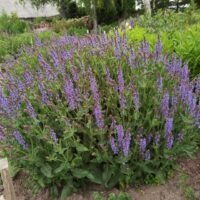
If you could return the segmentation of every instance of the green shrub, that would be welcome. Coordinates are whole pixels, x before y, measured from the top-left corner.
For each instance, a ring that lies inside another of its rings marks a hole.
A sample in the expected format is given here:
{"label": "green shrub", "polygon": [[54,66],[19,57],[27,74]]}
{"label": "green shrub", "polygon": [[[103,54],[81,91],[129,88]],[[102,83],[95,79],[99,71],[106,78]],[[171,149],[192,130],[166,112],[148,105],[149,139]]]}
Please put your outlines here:
{"label": "green shrub", "polygon": [[[109,200],[133,200],[135,199],[131,199],[129,195],[128,194],[124,192],[121,192],[117,195],[113,193],[110,193],[108,198],[106,199]],[[93,194],[93,200],[103,200],[106,198],[103,198],[101,194],[96,192]]]}
{"label": "green shrub", "polygon": [[93,35],[80,38],[71,36],[55,37],[42,44],[38,39],[33,49],[24,51],[18,59],[7,70],[8,75],[0,91],[0,101],[1,123],[0,130],[1,144],[9,148],[4,153],[15,166],[26,171],[35,183],[42,188],[51,187],[52,198],[59,194],[63,197],[69,195],[78,188],[91,182],[110,188],[117,186],[124,188],[129,184],[145,183],[158,177],[167,177],[169,171],[173,167],[178,156],[183,155],[191,155],[196,152],[199,138],[199,110],[198,99],[199,87],[197,86],[195,94],[188,76],[188,67],[186,63],[182,65],[179,59],[173,58],[168,60],[162,53],[160,39],[157,43],[155,51],[150,51],[148,41],[142,41],[139,48],[135,48],[135,52],[127,42],[125,33],[121,38],[116,31],[113,40],[105,34],[97,36]]}
{"label": "green shrub", "polygon": [[28,24],[25,22],[19,19],[16,14],[13,14],[10,16],[4,13],[0,17],[0,31],[1,35],[3,33],[14,34],[23,33],[29,29]]}
{"label": "green shrub", "polygon": [[77,28],[86,28],[86,24],[80,19],[73,19],[67,20],[61,19],[63,20],[59,20],[55,21],[55,22],[52,26],[53,31],[58,33],[61,32],[67,31],[68,29]]}

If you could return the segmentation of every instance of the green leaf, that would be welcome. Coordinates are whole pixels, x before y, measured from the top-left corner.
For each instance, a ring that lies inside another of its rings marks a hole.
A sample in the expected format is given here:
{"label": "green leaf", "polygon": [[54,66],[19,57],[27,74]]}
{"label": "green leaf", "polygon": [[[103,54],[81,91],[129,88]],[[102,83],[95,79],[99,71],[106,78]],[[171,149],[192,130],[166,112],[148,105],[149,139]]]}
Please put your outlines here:
{"label": "green leaf", "polygon": [[62,190],[60,200],[65,200],[66,198],[67,197],[71,195],[73,191],[73,190],[72,186],[68,184],[69,185],[64,186],[64,188]]}
{"label": "green leaf", "polygon": [[62,163],[59,167],[54,170],[54,173],[57,174],[59,173],[65,169],[65,171],[67,167],[65,163]]}
{"label": "green leaf", "polygon": [[40,170],[44,176],[46,176],[48,178],[52,178],[53,177],[52,173],[52,169],[50,165],[46,164],[47,165],[42,166]]}
{"label": "green leaf", "polygon": [[89,149],[83,145],[81,144],[77,144],[76,148],[78,152],[82,152],[89,151]]}
{"label": "green leaf", "polygon": [[94,177],[88,170],[80,169],[76,168],[78,169],[73,169],[72,172],[73,176],[77,177],[75,178],[81,178],[79,179],[84,178],[86,177],[90,179],[94,179]]}

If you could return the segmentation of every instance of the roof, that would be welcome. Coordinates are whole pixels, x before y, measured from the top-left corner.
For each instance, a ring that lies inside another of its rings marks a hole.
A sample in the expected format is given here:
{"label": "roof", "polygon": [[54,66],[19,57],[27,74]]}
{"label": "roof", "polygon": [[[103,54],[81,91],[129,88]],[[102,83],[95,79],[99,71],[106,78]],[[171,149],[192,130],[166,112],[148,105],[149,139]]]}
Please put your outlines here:
{"label": "roof", "polygon": [[59,15],[59,13],[56,6],[49,4],[46,5],[38,9],[37,9],[31,5],[30,1],[25,1],[27,2],[23,4],[18,2],[20,1],[18,0],[0,0],[0,13],[4,12],[8,14],[15,13],[17,14],[19,18],[28,18],[45,17],[49,17]]}

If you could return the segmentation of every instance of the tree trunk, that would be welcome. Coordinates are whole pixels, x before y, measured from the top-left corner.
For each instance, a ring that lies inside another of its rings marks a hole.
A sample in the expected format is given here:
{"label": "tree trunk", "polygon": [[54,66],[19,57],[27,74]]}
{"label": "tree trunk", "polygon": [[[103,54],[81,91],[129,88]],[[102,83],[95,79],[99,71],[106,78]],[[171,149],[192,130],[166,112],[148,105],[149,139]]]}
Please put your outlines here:
{"label": "tree trunk", "polygon": [[98,24],[97,17],[96,8],[96,4],[95,0],[92,0],[92,6],[91,4],[92,8],[92,12],[93,26],[93,31],[96,35],[97,33]]}
{"label": "tree trunk", "polygon": [[151,5],[150,0],[143,0],[145,11],[150,17],[151,15]]}

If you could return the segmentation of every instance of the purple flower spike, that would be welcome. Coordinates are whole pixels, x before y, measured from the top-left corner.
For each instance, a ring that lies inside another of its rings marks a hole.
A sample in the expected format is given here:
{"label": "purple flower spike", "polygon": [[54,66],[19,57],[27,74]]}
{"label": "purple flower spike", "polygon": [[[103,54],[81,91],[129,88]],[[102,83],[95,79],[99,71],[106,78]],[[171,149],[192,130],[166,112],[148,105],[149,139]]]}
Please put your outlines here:
{"label": "purple flower spike", "polygon": [[124,138],[124,130],[122,125],[117,125],[116,127],[118,138],[118,142],[120,145],[121,147],[122,143],[122,142]]}
{"label": "purple flower spike", "polygon": [[122,149],[125,157],[127,157],[129,152],[130,145],[131,139],[131,135],[129,131],[128,131],[125,136],[125,137],[122,142]]}
{"label": "purple flower spike", "polygon": [[70,109],[73,110],[77,107],[77,105],[75,93],[74,87],[73,83],[71,79],[67,79],[65,83],[65,85],[64,89],[67,101]]}
{"label": "purple flower spike", "polygon": [[40,92],[42,96],[42,102],[43,104],[47,104],[48,103],[48,99],[47,92],[46,92],[44,84],[41,82],[40,84],[39,82],[39,86],[38,84]]}
{"label": "purple flower spike", "polygon": [[73,80],[75,82],[77,82],[79,79],[79,75],[78,70],[74,65],[71,69]]}
{"label": "purple flower spike", "polygon": [[119,151],[117,146],[116,145],[115,140],[112,136],[110,139],[110,142],[111,148],[114,154],[118,154]]}
{"label": "purple flower spike", "polygon": [[28,147],[25,141],[19,131],[15,130],[13,133],[13,134],[15,138],[22,147],[23,149],[27,149]]}
{"label": "purple flower spike", "polygon": [[157,82],[158,91],[161,92],[163,87],[163,80],[161,75],[159,75]]}
{"label": "purple flower spike", "polygon": [[96,80],[92,73],[91,67],[90,69],[89,67],[88,71],[90,82],[90,86],[93,96],[94,100],[99,103],[100,101],[99,93],[98,92]]}
{"label": "purple flower spike", "polygon": [[171,149],[173,145],[174,139],[174,137],[171,132],[167,137],[166,140],[166,145],[168,149]]}
{"label": "purple flower spike", "polygon": [[173,127],[173,118],[166,118],[165,131],[165,136],[166,138],[168,134],[169,135],[172,131]]}
{"label": "purple flower spike", "polygon": [[111,115],[112,124],[111,125],[111,129],[116,129],[116,121]]}
{"label": "purple flower spike", "polygon": [[4,129],[3,126],[0,125],[0,141],[5,139]]}
{"label": "purple flower spike", "polygon": [[124,54],[126,55],[127,51],[127,39],[126,32],[124,32],[122,39],[122,49]]}
{"label": "purple flower spike", "polygon": [[166,119],[168,117],[169,109],[169,95],[168,91],[166,91],[163,97],[161,104],[161,112],[164,118]]}
{"label": "purple flower spike", "polygon": [[160,134],[158,132],[155,137],[155,142],[156,146],[159,146],[160,140]]}
{"label": "purple flower spike", "polygon": [[151,156],[149,148],[145,153],[145,160],[147,161],[151,159]]}
{"label": "purple flower spike", "polygon": [[115,31],[115,53],[117,60],[120,60],[121,56],[120,41],[120,39],[118,31]]}
{"label": "purple flower spike", "polygon": [[124,95],[124,81],[122,69],[120,68],[118,71],[118,81],[119,95],[120,106],[122,109],[125,108],[126,104],[126,101]]}
{"label": "purple flower spike", "polygon": [[102,113],[101,106],[98,104],[96,104],[94,110],[95,117],[97,126],[98,126],[98,128],[102,129],[104,126],[103,118]]}
{"label": "purple flower spike", "polygon": [[172,97],[171,101],[172,109],[173,114],[176,110],[178,101],[178,98],[176,94],[173,94]]}
{"label": "purple flower spike", "polygon": [[31,103],[28,101],[27,106],[27,110],[30,116],[31,116],[34,120],[37,116]]}
{"label": "purple flower spike", "polygon": [[51,67],[44,59],[42,55],[39,55],[38,58],[38,60],[40,64],[43,68],[45,72],[46,76],[48,79],[49,80],[55,80],[55,76],[53,71]]}
{"label": "purple flower spike", "polygon": [[26,70],[23,75],[26,83],[26,85],[31,85],[33,81],[33,78],[31,73],[27,70]]}
{"label": "purple flower spike", "polygon": [[161,41],[159,36],[156,44],[155,53],[154,51],[155,58],[156,60],[161,61],[163,60],[162,50],[162,46]]}
{"label": "purple flower spike", "polygon": [[137,90],[135,90],[133,95],[134,105],[137,112],[139,109],[140,104],[139,103],[139,94]]}
{"label": "purple flower spike", "polygon": [[35,45],[38,47],[42,47],[42,43],[39,37],[37,36],[35,39]]}
{"label": "purple flower spike", "polygon": [[182,81],[187,82],[189,81],[189,74],[188,65],[189,64],[185,63],[182,69],[182,71],[181,75]]}
{"label": "purple flower spike", "polygon": [[140,137],[139,142],[139,148],[140,154],[142,154],[143,155],[146,149],[147,143],[146,138],[142,137]]}
{"label": "purple flower spike", "polygon": [[54,66],[57,67],[60,65],[59,58],[57,52],[56,53],[55,49],[52,48],[50,52],[51,57],[53,61]]}
{"label": "purple flower spike", "polygon": [[57,134],[55,133],[53,129],[52,130],[51,128],[50,133],[51,138],[56,145],[58,142]]}
{"label": "purple flower spike", "polygon": [[134,49],[132,47],[130,50],[129,63],[132,68],[136,68],[135,57]]}

